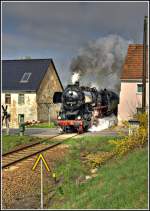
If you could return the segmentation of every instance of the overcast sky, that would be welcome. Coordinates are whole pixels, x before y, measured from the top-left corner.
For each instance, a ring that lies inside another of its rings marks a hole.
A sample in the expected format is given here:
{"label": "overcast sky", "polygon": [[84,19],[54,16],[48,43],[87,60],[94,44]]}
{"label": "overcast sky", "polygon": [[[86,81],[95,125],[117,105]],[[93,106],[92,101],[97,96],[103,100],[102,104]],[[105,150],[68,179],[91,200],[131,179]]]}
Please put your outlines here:
{"label": "overcast sky", "polygon": [[142,43],[143,35],[143,24],[144,16],[147,15],[148,3],[146,2],[71,2],[3,2],[2,7],[2,51],[3,59],[17,59],[18,57],[29,56],[33,58],[51,58],[53,59],[61,79],[67,81],[70,75],[65,73],[69,71],[69,66],[72,58],[77,55],[79,48],[85,46],[89,41],[93,41],[101,37],[107,36],[111,34],[116,34],[121,36],[125,39],[137,43]]}

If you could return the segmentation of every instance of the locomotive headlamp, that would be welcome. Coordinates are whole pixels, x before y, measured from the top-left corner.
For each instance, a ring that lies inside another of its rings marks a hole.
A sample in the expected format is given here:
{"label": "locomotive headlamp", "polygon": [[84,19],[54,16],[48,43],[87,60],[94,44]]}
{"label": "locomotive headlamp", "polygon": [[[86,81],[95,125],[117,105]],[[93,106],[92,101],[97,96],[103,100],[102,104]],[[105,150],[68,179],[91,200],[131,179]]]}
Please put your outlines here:
{"label": "locomotive headlamp", "polygon": [[79,116],[76,118],[80,120],[81,118],[81,116]]}

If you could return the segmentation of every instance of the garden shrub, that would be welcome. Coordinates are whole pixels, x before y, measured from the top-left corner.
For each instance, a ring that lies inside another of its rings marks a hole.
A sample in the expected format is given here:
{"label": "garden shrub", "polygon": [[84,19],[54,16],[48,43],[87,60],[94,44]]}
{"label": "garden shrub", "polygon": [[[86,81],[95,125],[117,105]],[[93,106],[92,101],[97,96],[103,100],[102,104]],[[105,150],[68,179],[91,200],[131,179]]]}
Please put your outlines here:
{"label": "garden shrub", "polygon": [[[139,120],[140,124],[139,123],[139,128],[135,129],[132,134],[128,135],[125,135],[125,133],[121,133],[122,138],[111,140],[107,143],[115,145],[113,146],[111,153],[110,151],[108,152],[104,151],[98,152],[92,153],[94,152],[86,152],[82,153],[81,157],[83,158],[83,162],[88,166],[91,168],[99,167],[105,163],[107,161],[115,156],[121,156],[125,154],[131,150],[142,147],[147,143],[148,139],[148,117],[147,113],[141,113],[136,116],[137,120]],[[126,120],[124,123],[124,127],[129,128],[129,124]]]}
{"label": "garden shrub", "polygon": [[85,160],[86,159],[88,163],[86,164],[88,164],[93,168],[100,166],[105,162],[111,158],[112,158],[112,157],[114,154],[114,152],[97,152],[99,153],[94,154],[96,153],[89,153],[89,154],[85,156]]}
{"label": "garden shrub", "polygon": [[[141,113],[136,115],[137,121],[138,119],[140,123],[139,128],[138,128],[130,135],[125,136],[120,140],[111,140],[108,142],[115,145],[114,154],[118,155],[122,155],[127,153],[129,151],[135,148],[139,147],[143,147],[146,143],[148,140],[148,117],[147,113]],[[127,123],[126,121],[126,126],[128,127]]]}

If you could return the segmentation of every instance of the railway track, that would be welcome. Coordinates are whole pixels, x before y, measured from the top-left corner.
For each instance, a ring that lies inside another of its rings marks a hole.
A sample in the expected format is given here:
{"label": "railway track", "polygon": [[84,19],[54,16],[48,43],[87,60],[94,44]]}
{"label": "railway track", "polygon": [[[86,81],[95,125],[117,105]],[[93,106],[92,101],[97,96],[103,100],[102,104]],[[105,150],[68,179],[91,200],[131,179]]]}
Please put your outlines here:
{"label": "railway track", "polygon": [[[61,134],[54,136],[47,139],[30,144],[23,147],[9,152],[2,155],[2,169],[4,169],[15,164],[32,157],[40,153],[55,147],[65,142],[65,141],[78,135],[78,134],[69,135],[71,134],[66,135],[62,134],[60,135]],[[54,141],[56,142],[49,144],[44,144],[48,142],[49,141]],[[57,140],[58,139],[60,140]]]}

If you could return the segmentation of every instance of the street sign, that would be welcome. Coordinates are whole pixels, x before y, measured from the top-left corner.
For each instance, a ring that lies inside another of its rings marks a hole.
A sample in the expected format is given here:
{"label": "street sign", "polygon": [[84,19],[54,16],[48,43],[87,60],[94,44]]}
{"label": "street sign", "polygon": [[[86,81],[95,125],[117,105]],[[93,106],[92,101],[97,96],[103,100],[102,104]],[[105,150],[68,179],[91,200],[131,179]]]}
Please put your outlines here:
{"label": "street sign", "polygon": [[37,166],[40,160],[44,162],[43,163],[47,171],[50,171],[50,168],[49,168],[47,163],[42,154],[40,154],[37,159],[33,167],[32,166],[32,170],[36,170],[35,169]]}
{"label": "street sign", "polygon": [[33,167],[32,168],[33,172],[37,166],[40,161],[41,165],[41,209],[43,209],[43,163],[45,167],[48,172],[50,172],[50,169],[47,163],[42,154],[40,154],[37,159]]}

